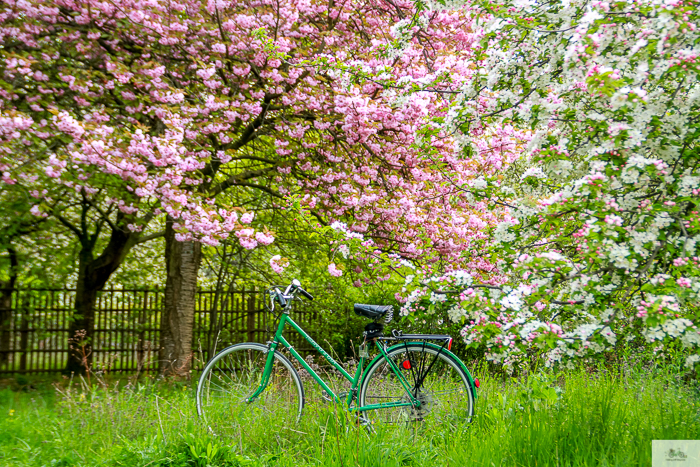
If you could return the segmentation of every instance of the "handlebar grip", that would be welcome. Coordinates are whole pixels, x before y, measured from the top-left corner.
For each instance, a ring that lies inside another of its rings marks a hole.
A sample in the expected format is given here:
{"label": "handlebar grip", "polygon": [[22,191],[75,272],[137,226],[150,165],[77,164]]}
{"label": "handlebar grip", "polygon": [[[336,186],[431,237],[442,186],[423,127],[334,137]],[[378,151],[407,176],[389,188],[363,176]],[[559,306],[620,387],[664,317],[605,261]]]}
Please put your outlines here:
{"label": "handlebar grip", "polygon": [[314,298],[312,295],[300,287],[298,289],[300,293],[308,299],[311,300],[315,299]]}

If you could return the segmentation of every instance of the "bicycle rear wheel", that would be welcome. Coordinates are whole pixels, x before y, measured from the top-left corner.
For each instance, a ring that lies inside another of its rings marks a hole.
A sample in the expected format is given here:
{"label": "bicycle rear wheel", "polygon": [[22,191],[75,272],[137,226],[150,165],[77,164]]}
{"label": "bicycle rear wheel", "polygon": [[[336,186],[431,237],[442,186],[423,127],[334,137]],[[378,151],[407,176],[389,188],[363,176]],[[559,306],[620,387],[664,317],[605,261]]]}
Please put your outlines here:
{"label": "bicycle rear wheel", "polygon": [[[469,380],[459,361],[434,346],[418,342],[396,345],[387,352],[387,356],[398,368],[408,384],[413,396],[422,403],[418,408],[409,406],[377,409],[363,412],[364,419],[370,423],[408,424],[426,421],[458,425],[470,421],[474,411],[474,399]],[[400,381],[386,359],[378,359],[367,370],[360,389],[360,406],[392,402],[409,402],[410,400]]]}
{"label": "bicycle rear wheel", "polygon": [[252,401],[248,400],[260,386],[269,350],[267,346],[256,343],[243,343],[228,347],[213,357],[206,366],[198,382],[196,400],[198,413],[212,433],[224,437],[244,438],[247,428],[255,427],[259,430],[268,427],[277,427],[296,422],[301,415],[304,403],[304,389],[298,374],[289,360],[276,351],[272,369],[267,388]]}

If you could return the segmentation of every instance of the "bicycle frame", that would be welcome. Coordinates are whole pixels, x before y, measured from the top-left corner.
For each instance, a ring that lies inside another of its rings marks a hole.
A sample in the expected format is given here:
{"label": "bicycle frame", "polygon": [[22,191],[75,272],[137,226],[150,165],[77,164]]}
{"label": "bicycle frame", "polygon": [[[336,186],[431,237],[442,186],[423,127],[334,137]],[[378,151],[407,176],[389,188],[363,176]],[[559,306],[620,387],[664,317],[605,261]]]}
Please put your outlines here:
{"label": "bicycle frame", "polygon": [[408,397],[409,402],[402,402],[398,401],[385,403],[371,404],[360,407],[352,407],[352,402],[356,397],[358,386],[362,380],[365,356],[361,356],[358,367],[353,377],[307,334],[287,313],[283,312],[273,340],[270,346],[260,386],[247,400],[252,401],[266,389],[271,374],[275,351],[280,345],[289,350],[290,353],[311,376],[320,387],[336,402],[341,402],[340,399],[282,335],[287,323],[294,329],[308,342],[345,378],[351,383],[351,389],[348,394],[346,403],[349,411],[364,411],[397,407],[420,407],[421,403],[411,394],[410,387],[400,370],[388,356],[384,347],[379,341],[375,341],[380,354],[377,358],[383,357],[397,377]]}

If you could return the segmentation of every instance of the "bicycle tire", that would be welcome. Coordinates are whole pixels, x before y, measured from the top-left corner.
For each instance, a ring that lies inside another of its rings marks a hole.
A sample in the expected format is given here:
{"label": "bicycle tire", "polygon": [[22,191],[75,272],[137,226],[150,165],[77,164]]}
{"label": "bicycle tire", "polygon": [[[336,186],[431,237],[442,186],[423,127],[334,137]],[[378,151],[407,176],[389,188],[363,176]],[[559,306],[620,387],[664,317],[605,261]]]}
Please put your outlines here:
{"label": "bicycle tire", "polygon": [[273,427],[297,422],[301,416],[305,401],[305,397],[303,384],[296,370],[287,358],[276,351],[269,383],[263,392],[251,403],[246,400],[259,387],[269,350],[267,346],[257,343],[242,343],[227,347],[213,357],[206,365],[199,379],[196,396],[197,412],[212,434],[219,436],[243,439],[246,426]]}
{"label": "bicycle tire", "polygon": [[[408,383],[413,394],[422,404],[420,408],[405,407],[382,408],[362,412],[365,423],[408,424],[430,420],[440,423],[448,422],[455,426],[470,422],[474,413],[474,391],[461,362],[457,358],[442,351],[437,347],[419,342],[413,342],[395,345],[387,351],[387,355],[399,369]],[[409,402],[409,397],[385,358],[379,358],[368,367],[360,389],[360,406],[397,401]]]}

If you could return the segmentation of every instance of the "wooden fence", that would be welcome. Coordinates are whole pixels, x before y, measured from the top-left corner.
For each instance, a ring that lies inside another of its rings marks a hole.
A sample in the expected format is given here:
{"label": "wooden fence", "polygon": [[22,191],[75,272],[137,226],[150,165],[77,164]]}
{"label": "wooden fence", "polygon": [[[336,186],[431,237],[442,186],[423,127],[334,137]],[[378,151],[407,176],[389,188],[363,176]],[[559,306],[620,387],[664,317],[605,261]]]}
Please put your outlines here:
{"label": "wooden fence", "polygon": [[[75,291],[71,289],[23,289],[12,293],[12,310],[9,321],[0,324],[0,374],[60,372],[65,365],[70,351],[68,330],[74,307]],[[157,371],[161,313],[164,295],[162,290],[133,290],[111,289],[100,292],[96,306],[92,356],[94,368],[107,369],[111,372]],[[246,341],[265,342],[270,338],[276,319],[264,309],[263,292],[252,290],[236,290],[219,293],[208,290],[199,290],[197,294],[193,341],[194,356],[193,367],[198,370],[212,353],[232,343]],[[317,314],[308,303],[295,305],[294,319],[303,326],[313,322]],[[292,333],[287,339],[299,350],[307,352],[311,350],[307,342]]]}

